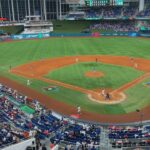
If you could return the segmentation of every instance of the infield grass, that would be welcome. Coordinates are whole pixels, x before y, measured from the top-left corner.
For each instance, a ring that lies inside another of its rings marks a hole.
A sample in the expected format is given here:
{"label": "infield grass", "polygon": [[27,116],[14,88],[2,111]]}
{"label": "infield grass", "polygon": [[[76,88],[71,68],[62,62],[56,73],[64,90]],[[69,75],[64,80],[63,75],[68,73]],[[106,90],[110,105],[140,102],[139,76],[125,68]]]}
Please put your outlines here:
{"label": "infield grass", "polygon": [[[49,73],[46,77],[51,79],[56,80],[73,85],[88,89],[95,89],[106,88],[115,89],[123,85],[124,84],[129,82],[142,75],[143,73],[143,72],[135,70],[134,68],[119,66],[108,64],[100,63],[96,63],[88,62],[86,63],[79,63],[63,67],[55,70]],[[85,76],[85,73],[91,71],[99,71],[103,73],[104,75],[104,76],[97,78],[90,78]]]}

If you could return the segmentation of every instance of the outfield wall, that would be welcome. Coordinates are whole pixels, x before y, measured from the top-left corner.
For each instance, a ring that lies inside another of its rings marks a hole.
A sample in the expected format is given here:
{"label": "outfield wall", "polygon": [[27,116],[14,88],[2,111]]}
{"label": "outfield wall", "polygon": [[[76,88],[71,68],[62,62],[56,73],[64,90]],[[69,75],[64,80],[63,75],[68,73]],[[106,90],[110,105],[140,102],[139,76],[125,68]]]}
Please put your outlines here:
{"label": "outfield wall", "polygon": [[[25,34],[13,35],[9,36],[9,39],[14,40],[32,39],[40,39],[44,38],[57,37],[97,37],[106,36],[104,37],[109,36],[113,36],[118,37],[116,36],[120,37],[118,36],[131,37],[150,37],[150,34],[144,34],[136,32],[104,32],[100,33],[97,32],[93,33],[47,33],[31,34]],[[8,39],[8,37],[6,38],[0,38],[0,41],[4,41]]]}

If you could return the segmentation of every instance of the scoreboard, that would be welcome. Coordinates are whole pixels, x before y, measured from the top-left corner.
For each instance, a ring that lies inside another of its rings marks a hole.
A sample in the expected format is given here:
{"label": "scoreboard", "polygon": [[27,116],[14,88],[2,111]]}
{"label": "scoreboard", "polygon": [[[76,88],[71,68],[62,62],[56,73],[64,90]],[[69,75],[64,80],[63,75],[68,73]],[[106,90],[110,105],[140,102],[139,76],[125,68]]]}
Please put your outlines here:
{"label": "scoreboard", "polygon": [[111,2],[110,0],[110,5],[112,5],[119,6],[120,4],[120,6],[123,5],[123,0],[112,0]]}
{"label": "scoreboard", "polygon": [[85,0],[85,5],[88,6],[104,6],[109,4],[109,0]]}
{"label": "scoreboard", "polygon": [[88,6],[104,6],[108,5],[113,6],[122,6],[123,4],[123,0],[85,0],[85,5]]}
{"label": "scoreboard", "polygon": [[106,5],[111,6],[122,6],[123,5],[123,1],[125,0],[66,0],[64,1],[68,4],[77,4],[81,6],[91,6],[89,7],[96,6],[108,6]]}

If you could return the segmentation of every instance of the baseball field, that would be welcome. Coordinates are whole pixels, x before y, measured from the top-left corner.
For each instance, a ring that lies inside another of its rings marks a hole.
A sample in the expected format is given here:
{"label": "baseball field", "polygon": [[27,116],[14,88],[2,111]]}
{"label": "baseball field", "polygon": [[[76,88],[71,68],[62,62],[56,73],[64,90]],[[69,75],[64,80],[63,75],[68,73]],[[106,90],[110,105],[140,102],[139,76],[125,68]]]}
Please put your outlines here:
{"label": "baseball field", "polygon": [[[34,40],[26,40],[0,43],[0,82],[10,85],[23,93],[35,98],[39,98],[40,102],[49,108],[61,113],[69,115],[75,113],[77,106],[80,106],[82,111],[81,118],[97,121],[108,122],[118,122],[135,121],[139,119],[139,115],[137,114],[136,109],[140,109],[143,111],[145,119],[150,119],[149,109],[150,107],[150,87],[146,84],[150,82],[150,40],[142,38],[127,38],[123,37],[113,38],[115,37],[109,38],[104,37],[98,38],[90,38],[54,38]],[[101,92],[104,88],[112,97],[108,100],[107,100],[101,96]],[[30,80],[31,84],[27,86],[27,80]],[[52,90],[44,90],[50,87],[52,87]]]}

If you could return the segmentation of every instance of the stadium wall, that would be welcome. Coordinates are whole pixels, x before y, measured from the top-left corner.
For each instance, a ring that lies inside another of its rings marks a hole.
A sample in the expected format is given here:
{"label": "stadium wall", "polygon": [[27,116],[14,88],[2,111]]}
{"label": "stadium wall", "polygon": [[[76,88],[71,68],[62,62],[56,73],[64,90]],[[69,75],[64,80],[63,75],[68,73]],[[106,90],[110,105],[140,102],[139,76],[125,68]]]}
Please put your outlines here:
{"label": "stadium wall", "polygon": [[32,145],[33,140],[35,143],[35,138],[30,138],[32,139],[26,140],[21,142],[7,147],[1,150],[26,150],[27,147]]}
{"label": "stadium wall", "polygon": [[94,37],[109,36],[118,36],[133,37],[150,37],[150,34],[143,34],[136,32],[117,32],[119,33],[113,32],[108,33],[110,32],[106,33],[99,33],[99,36],[97,33],[96,36],[92,33],[47,33],[41,34],[43,33],[35,34],[25,34],[15,35],[11,35],[9,38],[13,40],[31,39],[39,39],[43,38],[58,37]]}

